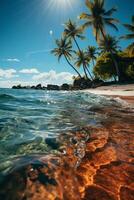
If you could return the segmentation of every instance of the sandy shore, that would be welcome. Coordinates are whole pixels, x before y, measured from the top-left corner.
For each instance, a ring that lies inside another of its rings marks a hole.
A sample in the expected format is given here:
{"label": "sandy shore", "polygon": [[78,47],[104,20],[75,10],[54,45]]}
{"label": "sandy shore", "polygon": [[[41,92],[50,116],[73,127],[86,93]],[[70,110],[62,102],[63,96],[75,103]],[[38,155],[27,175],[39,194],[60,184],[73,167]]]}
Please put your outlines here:
{"label": "sandy shore", "polygon": [[134,84],[131,84],[127,85],[119,85],[103,86],[93,89],[88,89],[83,91],[88,92],[95,94],[102,95],[103,95],[115,97],[118,97],[124,100],[133,105],[134,105]]}

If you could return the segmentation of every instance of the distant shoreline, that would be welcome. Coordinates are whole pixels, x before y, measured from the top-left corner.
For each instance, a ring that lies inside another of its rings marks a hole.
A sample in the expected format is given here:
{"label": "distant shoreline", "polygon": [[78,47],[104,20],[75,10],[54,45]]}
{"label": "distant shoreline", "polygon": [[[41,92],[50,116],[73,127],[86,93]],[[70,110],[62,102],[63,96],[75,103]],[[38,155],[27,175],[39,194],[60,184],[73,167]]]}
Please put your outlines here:
{"label": "distant shoreline", "polygon": [[[95,94],[100,95],[108,96],[116,98],[118,98],[118,97],[130,104],[134,105],[134,83],[130,83],[128,84],[116,84],[103,86],[99,86],[95,88],[83,89],[79,90],[81,91]],[[67,91],[78,91],[79,89],[74,88],[70,85],[68,84],[64,84],[60,86],[56,85],[48,85],[47,87],[41,86],[41,84],[36,85],[38,86],[23,86],[19,87],[17,86],[11,87],[14,89],[31,89],[44,90],[48,90]]]}

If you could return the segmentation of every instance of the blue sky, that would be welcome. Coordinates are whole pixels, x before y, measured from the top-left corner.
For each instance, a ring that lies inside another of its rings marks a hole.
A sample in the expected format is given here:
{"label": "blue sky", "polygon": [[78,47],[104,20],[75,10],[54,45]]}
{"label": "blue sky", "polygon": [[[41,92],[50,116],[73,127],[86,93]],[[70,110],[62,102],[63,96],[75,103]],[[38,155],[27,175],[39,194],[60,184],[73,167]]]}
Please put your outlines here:
{"label": "blue sky", "polygon": [[[64,29],[63,24],[70,18],[80,23],[77,17],[80,13],[87,11],[83,0],[0,0],[0,87],[8,87],[14,84],[31,84],[29,85],[40,83],[44,85],[48,83],[55,83],[60,84],[64,82],[71,82],[71,77],[74,73],[67,63],[62,58],[60,63],[58,63],[57,58],[50,54],[50,50],[54,48],[55,46],[54,40],[60,37],[63,30]],[[105,7],[108,9],[114,6],[118,7],[118,11],[113,15],[122,22],[120,23],[130,23],[132,14],[134,14],[134,0],[106,0]],[[92,34],[92,30],[88,29],[86,32],[86,41],[78,41],[81,47],[84,48],[88,45],[96,45],[95,39]],[[120,32],[116,32],[108,28],[107,32],[113,35],[118,37],[128,32],[121,24],[118,27]],[[121,48],[125,48],[132,41],[123,41],[123,39],[120,43]],[[54,32],[51,36],[50,31]]]}

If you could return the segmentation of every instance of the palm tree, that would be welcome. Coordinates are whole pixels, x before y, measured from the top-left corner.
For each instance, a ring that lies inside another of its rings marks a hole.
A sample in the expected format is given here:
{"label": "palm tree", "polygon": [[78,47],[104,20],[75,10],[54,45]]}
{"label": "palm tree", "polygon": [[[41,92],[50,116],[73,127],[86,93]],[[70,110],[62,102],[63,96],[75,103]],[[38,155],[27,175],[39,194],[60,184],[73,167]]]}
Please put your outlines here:
{"label": "palm tree", "polygon": [[86,0],[86,2],[85,3],[91,14],[87,13],[83,13],[80,15],[80,19],[82,19],[86,20],[86,21],[83,26],[83,28],[88,28],[86,27],[92,26],[93,28],[93,32],[97,41],[100,37],[101,34],[105,39],[105,25],[107,25],[115,29],[115,30],[119,30],[118,29],[114,23],[118,23],[119,22],[118,20],[111,17],[111,16],[116,10],[116,8],[112,8],[107,11],[105,10],[104,5],[105,0]]}
{"label": "palm tree", "polygon": [[[119,22],[118,20],[111,17],[112,15],[116,10],[116,8],[112,8],[107,11],[105,10],[104,5],[105,0],[96,0],[90,1],[92,0],[86,0],[86,5],[89,10],[91,14],[87,13],[83,13],[80,15],[80,19],[85,19],[86,21],[83,26],[83,28],[88,28],[86,27],[92,26],[93,28],[93,32],[97,41],[101,40],[100,39],[100,35],[106,41],[107,38],[106,37],[105,25],[107,25],[115,29],[115,30],[119,30],[118,29],[114,23],[118,23]],[[113,60],[116,70],[117,74],[120,80],[120,75],[118,65],[114,57],[113,56],[112,52],[110,51],[111,55],[112,53]],[[106,43],[107,45],[107,42]]]}
{"label": "palm tree", "polygon": [[130,30],[130,33],[126,35],[121,37],[121,38],[126,39],[134,39],[134,16],[132,16],[132,24],[124,24],[124,25],[128,30],[129,32]]}
{"label": "palm tree", "polygon": [[81,50],[81,51],[76,52],[76,57],[77,55],[75,65],[78,67],[83,66],[83,68],[85,75],[86,79],[88,79],[88,76],[86,70],[87,70],[92,80],[93,80],[92,76],[89,70],[88,69],[89,62],[90,60],[87,55],[86,52],[85,52]]}
{"label": "palm tree", "polygon": [[124,52],[127,53],[128,56],[130,57],[134,57],[134,42],[128,46],[125,50]]}
{"label": "palm tree", "polygon": [[[80,55],[82,54],[81,51],[81,50],[76,39],[76,37],[82,39],[86,38],[81,34],[83,34],[83,30],[82,27],[78,27],[76,23],[71,21],[69,18],[69,21],[65,23],[65,28],[63,33],[64,37],[68,38],[74,41],[78,49]],[[85,75],[85,77],[87,77],[86,70],[84,66],[83,68]]]}
{"label": "palm tree", "polygon": [[70,59],[72,58],[72,54],[70,54],[74,52],[72,49],[72,45],[70,41],[71,40],[67,40],[64,38],[59,39],[61,40],[56,40],[56,42],[57,48],[54,49],[50,52],[52,53],[56,56],[58,56],[58,60],[59,62],[61,58],[63,55],[69,65],[72,66],[70,67],[74,69],[73,70],[77,73],[80,78],[81,78],[81,75],[80,74],[74,66],[70,63]]}
{"label": "palm tree", "polygon": [[106,37],[106,41],[105,39],[101,39],[99,42],[99,48],[101,51],[101,53],[103,53],[110,52],[108,53],[112,52],[112,54],[117,53],[117,49],[121,48],[118,46],[118,40],[114,37],[109,35],[109,34],[104,37]]}
{"label": "palm tree", "polygon": [[77,41],[76,38],[76,37],[82,39],[86,38],[81,34],[83,34],[83,30],[82,27],[78,27],[76,23],[71,21],[69,18],[69,21],[65,23],[65,28],[63,34],[66,38],[68,38],[72,40],[73,39],[79,51],[81,51]]}
{"label": "palm tree", "polygon": [[[100,49],[102,54],[108,52],[110,53],[111,57],[112,60],[114,65],[115,65],[115,61],[116,63],[114,55],[118,52],[117,51],[120,47],[118,45],[118,40],[114,37],[113,37],[108,34],[108,35],[105,36],[105,40],[104,38],[99,41],[99,49]],[[117,75],[119,74],[118,67],[116,67],[116,71]]]}
{"label": "palm tree", "polygon": [[87,50],[86,51],[88,57],[92,60],[93,66],[95,66],[94,60],[95,61],[96,60],[97,48],[93,46],[88,46]]}

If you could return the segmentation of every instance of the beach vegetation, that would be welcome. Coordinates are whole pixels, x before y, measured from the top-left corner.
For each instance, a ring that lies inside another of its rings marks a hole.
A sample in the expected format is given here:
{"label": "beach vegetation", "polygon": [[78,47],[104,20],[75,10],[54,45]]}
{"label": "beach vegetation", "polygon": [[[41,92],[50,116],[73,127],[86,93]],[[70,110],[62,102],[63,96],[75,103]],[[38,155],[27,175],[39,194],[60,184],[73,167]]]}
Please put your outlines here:
{"label": "beach vegetation", "polygon": [[96,62],[96,64],[93,70],[93,71],[95,75],[95,77],[97,77],[103,80],[115,79],[113,80],[116,81],[116,72],[112,62],[110,53],[104,53],[102,54],[101,54],[98,58]]}
{"label": "beach vegetation", "polygon": [[[120,22],[112,16],[118,10],[114,7],[107,10],[105,8],[105,0],[85,0],[85,4],[89,12],[80,14],[79,18],[82,25],[79,25],[75,22],[70,19],[64,24],[64,28],[61,39],[55,41],[57,46],[52,52],[55,56],[57,56],[59,61],[63,56],[67,62],[74,70],[78,76],[74,78],[74,85],[80,86],[84,84],[84,87],[91,84],[89,84],[89,80],[93,82],[100,79],[106,81],[112,80],[122,82],[132,80],[134,79],[134,43],[131,43],[126,49],[122,50],[118,44],[121,38],[124,39],[134,39],[134,16],[132,16],[132,24],[124,24],[124,25],[130,33],[118,38],[107,33],[107,25],[117,31],[118,31],[117,24]],[[85,38],[84,34],[84,30],[91,27],[96,40],[96,42],[98,47],[95,47],[89,44],[86,49],[82,49],[79,44],[79,39],[84,40]],[[84,76],[80,73],[84,70]],[[86,80],[88,83],[86,85]]]}
{"label": "beach vegetation", "polygon": [[[95,37],[97,42],[99,42],[102,37],[105,42],[105,44],[107,47],[108,49],[108,42],[110,41],[107,41],[106,28],[104,27],[109,26],[113,28],[117,31],[119,30],[115,24],[120,22],[118,20],[112,17],[112,14],[117,10],[116,8],[112,8],[108,10],[105,10],[104,6],[105,2],[104,0],[96,0],[92,1],[90,0],[86,0],[86,5],[89,11],[89,13],[83,13],[80,15],[80,19],[84,19],[86,21],[83,25],[83,28],[86,28],[91,26],[93,29],[93,33]],[[120,79],[120,74],[118,64],[110,48],[109,51],[111,55],[116,71],[119,81]]]}
{"label": "beach vegetation", "polygon": [[124,26],[130,33],[127,34],[121,37],[121,38],[126,39],[134,39],[134,16],[133,14],[131,21],[133,22],[130,24],[124,24]]}
{"label": "beach vegetation", "polygon": [[97,58],[97,53],[98,55],[97,48],[95,46],[91,46],[89,45],[86,50],[86,53],[88,58],[92,63],[93,69],[95,66],[95,62]]}
{"label": "beach vegetation", "polygon": [[57,38],[56,43],[57,47],[52,50],[51,53],[58,57],[58,61],[60,61],[61,57],[65,56],[64,57],[65,59],[71,68],[77,73],[80,78],[81,78],[81,76],[77,69],[72,65],[70,61],[72,58],[72,54],[74,51],[72,49],[72,45],[70,40],[68,40],[64,37],[59,40]]}
{"label": "beach vegetation", "polygon": [[[89,73],[89,75],[92,81],[93,79],[93,78],[88,68],[89,66],[90,59],[87,55],[85,51],[81,50],[82,51],[77,51],[76,54],[76,59],[75,57],[76,60],[75,65],[78,67],[82,66],[85,74],[85,78],[88,79],[88,75]],[[88,72],[88,74],[86,73]]]}

